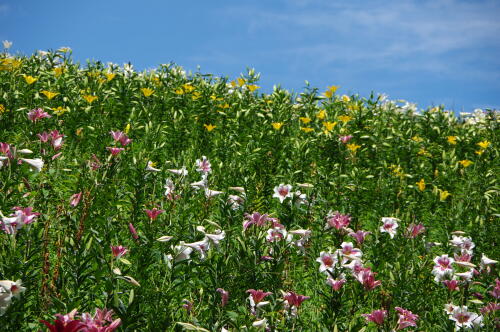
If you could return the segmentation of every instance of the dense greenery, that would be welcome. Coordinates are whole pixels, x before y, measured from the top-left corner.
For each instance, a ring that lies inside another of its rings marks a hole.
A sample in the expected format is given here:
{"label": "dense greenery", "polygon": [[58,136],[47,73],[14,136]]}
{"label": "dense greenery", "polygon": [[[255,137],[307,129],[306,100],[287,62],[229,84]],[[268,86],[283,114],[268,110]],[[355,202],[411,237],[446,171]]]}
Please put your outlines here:
{"label": "dense greenery", "polygon": [[[498,271],[494,263],[481,262],[482,253],[494,261],[500,258],[498,238],[499,112],[486,111],[459,118],[439,106],[418,112],[413,105],[389,101],[383,96],[339,96],[334,85],[322,93],[308,86],[298,95],[278,87],[270,94],[259,93],[258,75],[252,70],[233,81],[200,73],[187,74],[174,64],[162,65],[155,71],[137,73],[128,65],[122,67],[94,62],[83,67],[72,62],[70,49],[29,56],[0,55],[0,143],[0,208],[3,231],[0,235],[0,279],[21,281],[26,290],[8,302],[0,319],[1,331],[37,331],[45,327],[39,321],[54,322],[56,313],[94,312],[95,308],[114,309],[113,319],[121,318],[120,331],[156,331],[198,329],[240,331],[243,326],[266,325],[272,330],[342,331],[380,328],[387,331],[398,327],[398,306],[418,314],[417,331],[450,331],[457,325],[444,310],[445,303],[464,306],[483,317],[483,330],[494,330],[496,309],[479,311],[489,303],[498,303],[494,290]],[[436,256],[474,254],[465,264],[452,264],[454,270],[440,279],[457,279],[459,290],[449,290],[433,272]],[[320,273],[320,253],[334,253],[345,241],[362,250],[361,259],[354,254],[335,256],[340,262]],[[363,285],[352,264],[359,262],[372,270],[381,285]],[[309,297],[297,308],[283,306],[284,293],[291,291]],[[263,299],[271,303],[252,309],[248,289],[272,292]],[[379,325],[362,316],[378,309],[387,310],[384,323]],[[383,217],[394,217],[399,226],[394,234],[381,231]],[[253,212],[268,214],[271,219],[261,224],[243,225]],[[350,233],[360,230],[371,232],[361,245]],[[326,282],[327,278],[346,281],[338,291]],[[24,225],[8,225],[21,214],[29,219]],[[229,292],[228,303],[222,306],[222,290]],[[463,248],[470,236],[476,247]],[[287,197],[288,186],[275,193],[280,184],[293,186]],[[459,274],[475,269],[472,279]],[[33,212],[17,210],[13,207],[32,208]],[[206,183],[192,185],[205,175]],[[117,245],[129,250],[119,255]],[[203,233],[219,236],[215,242]],[[341,219],[347,223],[342,227],[334,223]]]}

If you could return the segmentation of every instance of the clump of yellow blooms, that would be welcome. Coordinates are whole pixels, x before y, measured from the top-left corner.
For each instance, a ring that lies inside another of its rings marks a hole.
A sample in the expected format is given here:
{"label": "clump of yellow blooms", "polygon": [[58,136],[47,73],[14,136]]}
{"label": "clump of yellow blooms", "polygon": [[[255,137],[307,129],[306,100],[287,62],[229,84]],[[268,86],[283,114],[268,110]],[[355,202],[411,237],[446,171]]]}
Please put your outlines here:
{"label": "clump of yellow blooms", "polygon": [[348,115],[341,115],[337,117],[340,121],[344,123],[344,124],[350,121],[351,119],[352,121],[352,117]]}
{"label": "clump of yellow blooms", "polygon": [[339,86],[329,86],[325,92],[324,95],[326,98],[332,98],[337,90],[338,90]]}
{"label": "clump of yellow blooms", "polygon": [[141,90],[144,96],[147,97],[151,96],[155,91],[153,89],[147,88],[141,88]]}
{"label": "clump of yellow blooms", "polygon": [[473,162],[469,160],[466,159],[464,160],[459,161],[459,162],[464,168],[468,167],[473,164]]}
{"label": "clump of yellow blooms", "polygon": [[82,98],[86,100],[89,104],[91,104],[96,100],[99,98],[97,96],[88,94],[89,95],[83,95]]}
{"label": "clump of yellow blooms", "polygon": [[480,148],[479,150],[475,151],[476,154],[481,155],[484,153],[484,152],[488,147],[491,143],[487,140],[485,140],[478,143],[477,144]]}
{"label": "clump of yellow blooms", "polygon": [[457,136],[447,136],[447,140],[449,144],[456,145],[457,143]]}
{"label": "clump of yellow blooms", "polygon": [[284,123],[282,122],[273,122],[272,125],[275,130],[280,130]]}
{"label": "clump of yellow blooms", "polygon": [[419,190],[422,191],[424,191],[426,186],[425,180],[423,178],[418,182],[416,182],[416,186],[417,185]]}
{"label": "clump of yellow blooms", "polygon": [[346,145],[349,150],[354,153],[356,153],[356,152],[361,146],[354,143],[351,143]]}
{"label": "clump of yellow blooms", "polygon": [[24,75],[23,73],[23,76],[27,84],[30,85],[34,83],[39,79],[29,75]]}
{"label": "clump of yellow blooms", "polygon": [[47,91],[49,90],[44,90],[40,92],[45,95],[49,100],[53,99],[56,96],[60,94],[57,92]]}
{"label": "clump of yellow blooms", "polygon": [[205,129],[209,132],[213,131],[216,127],[215,125],[209,124],[204,124]]}
{"label": "clump of yellow blooms", "polygon": [[319,111],[316,115],[316,117],[320,120],[322,120],[326,118],[326,110],[323,109]]}

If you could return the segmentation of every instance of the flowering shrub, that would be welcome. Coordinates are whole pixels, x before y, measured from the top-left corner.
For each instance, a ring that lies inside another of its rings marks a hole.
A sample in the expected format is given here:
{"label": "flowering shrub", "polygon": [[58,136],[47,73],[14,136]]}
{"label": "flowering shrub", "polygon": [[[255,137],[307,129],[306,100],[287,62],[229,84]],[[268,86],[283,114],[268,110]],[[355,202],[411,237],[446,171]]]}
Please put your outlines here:
{"label": "flowering shrub", "polygon": [[69,47],[28,57],[0,54],[0,301],[1,330],[9,331],[162,331],[166,330],[233,331],[265,329],[269,331],[318,330],[357,331],[363,329],[440,331],[500,328],[498,315],[500,292],[498,237],[498,111],[482,111],[458,116],[440,106],[420,111],[412,104],[392,101],[382,95],[365,98],[337,94],[339,87],[331,86],[324,93],[308,88],[298,95],[277,87],[270,94],[262,93],[257,84],[259,75],[252,70],[234,80],[188,72],[170,63],[149,72],[136,72],[130,64],[122,66],[91,61],[86,67],[73,63]]}

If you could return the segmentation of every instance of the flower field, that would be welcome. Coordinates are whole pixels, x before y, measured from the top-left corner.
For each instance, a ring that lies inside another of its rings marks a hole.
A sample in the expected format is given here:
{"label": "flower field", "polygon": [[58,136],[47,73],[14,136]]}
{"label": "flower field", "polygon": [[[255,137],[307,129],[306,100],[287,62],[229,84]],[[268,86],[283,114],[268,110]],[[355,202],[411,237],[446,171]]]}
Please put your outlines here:
{"label": "flower field", "polygon": [[254,70],[233,80],[202,73],[187,73],[172,63],[147,72],[136,72],[130,64],[122,66],[92,62],[82,65],[73,62],[69,48],[26,56],[0,55],[0,331],[377,331],[446,331],[474,329],[491,332],[500,327],[499,226],[499,111],[479,111],[458,116],[440,106],[418,111],[411,103],[390,100],[381,95],[364,98],[339,94],[335,85],[322,90],[306,86],[303,92],[293,93],[276,86],[271,94],[262,93]]}

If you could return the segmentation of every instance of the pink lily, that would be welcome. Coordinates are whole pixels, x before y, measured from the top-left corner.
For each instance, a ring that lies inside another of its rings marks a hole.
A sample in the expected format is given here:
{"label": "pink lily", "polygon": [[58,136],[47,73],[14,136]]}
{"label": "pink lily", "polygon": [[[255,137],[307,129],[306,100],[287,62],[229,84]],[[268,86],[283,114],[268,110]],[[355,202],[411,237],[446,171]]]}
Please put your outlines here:
{"label": "pink lily", "polygon": [[70,199],[70,206],[72,207],[76,207],[79,203],[81,199],[82,195],[82,192],[79,192],[79,193],[72,195]]}

